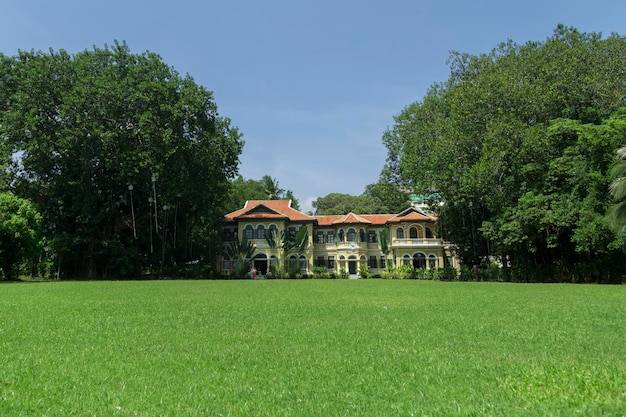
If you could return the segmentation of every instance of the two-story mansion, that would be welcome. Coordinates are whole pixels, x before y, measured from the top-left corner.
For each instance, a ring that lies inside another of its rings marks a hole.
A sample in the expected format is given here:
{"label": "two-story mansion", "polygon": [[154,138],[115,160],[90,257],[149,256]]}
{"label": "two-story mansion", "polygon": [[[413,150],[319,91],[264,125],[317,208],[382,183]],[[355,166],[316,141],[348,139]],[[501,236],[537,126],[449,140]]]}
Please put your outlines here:
{"label": "two-story mansion", "polygon": [[[291,270],[298,268],[302,274],[311,274],[314,266],[325,266],[329,272],[338,272],[344,269],[353,277],[359,273],[359,264],[367,264],[371,273],[378,274],[385,268],[387,262],[393,262],[392,267],[407,264],[425,268],[439,268],[446,265],[455,266],[455,261],[446,243],[436,236],[435,225],[436,217],[416,208],[411,207],[398,214],[349,214],[338,216],[309,216],[291,207],[291,200],[257,200],[246,202],[244,207],[225,216],[224,238],[226,242],[244,236],[257,247],[251,262],[260,275],[265,275],[271,266],[277,263],[281,255],[278,250],[270,247],[265,238],[267,232],[277,236],[283,231],[294,236],[302,226],[308,228],[308,241],[304,253],[289,255],[288,264]],[[389,255],[385,256],[378,241],[380,230],[387,230]],[[234,266],[229,259],[221,259],[220,270],[228,274]]]}
{"label": "two-story mansion", "polygon": [[[267,232],[278,236],[282,231],[294,235],[303,227],[308,228],[308,243],[303,254],[290,254],[288,262],[289,268],[298,268],[302,274],[311,274],[314,266],[325,266],[329,272],[338,272],[344,268],[352,277],[359,273],[359,264],[366,264],[372,274],[379,274],[385,268],[387,262],[393,262],[392,267],[411,263],[414,267],[436,268],[448,265],[455,266],[455,262],[445,242],[437,236],[435,228],[436,217],[416,208],[409,208],[398,214],[359,214],[310,216],[292,208],[290,200],[257,200],[247,202],[243,208],[225,216],[224,238],[226,242],[244,235],[256,246],[256,252],[251,262],[260,274],[265,275],[271,265],[275,265],[281,256],[278,250],[270,247],[265,238]],[[378,241],[378,232],[382,230],[387,230],[389,255],[385,256]],[[221,259],[220,268],[222,272],[229,273],[234,266],[228,259]]]}

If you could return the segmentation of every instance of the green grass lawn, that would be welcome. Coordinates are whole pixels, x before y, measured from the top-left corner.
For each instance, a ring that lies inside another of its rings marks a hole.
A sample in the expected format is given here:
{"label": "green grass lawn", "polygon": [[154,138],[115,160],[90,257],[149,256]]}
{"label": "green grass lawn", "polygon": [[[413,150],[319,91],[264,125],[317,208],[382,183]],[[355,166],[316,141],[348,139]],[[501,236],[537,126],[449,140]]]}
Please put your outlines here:
{"label": "green grass lawn", "polygon": [[369,280],[62,282],[0,285],[0,416],[497,416],[626,416],[626,286],[513,284]]}

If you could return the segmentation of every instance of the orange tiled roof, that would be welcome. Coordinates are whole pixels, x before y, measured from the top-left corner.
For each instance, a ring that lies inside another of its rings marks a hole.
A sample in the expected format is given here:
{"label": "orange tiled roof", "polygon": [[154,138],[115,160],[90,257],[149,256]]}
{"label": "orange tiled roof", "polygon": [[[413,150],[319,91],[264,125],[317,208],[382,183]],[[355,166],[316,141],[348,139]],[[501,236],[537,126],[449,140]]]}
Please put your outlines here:
{"label": "orange tiled roof", "polygon": [[397,214],[388,220],[390,223],[394,223],[412,221],[423,221],[425,220],[434,221],[438,218],[436,216],[427,214],[420,210],[411,207],[411,208],[405,210],[401,213]]}
{"label": "orange tiled roof", "polygon": [[369,214],[359,215],[352,213],[345,215],[329,215],[309,216],[291,207],[291,200],[249,200],[242,209],[230,213],[225,216],[226,221],[234,221],[247,219],[252,220],[264,220],[269,219],[295,221],[317,221],[318,226],[323,227],[327,227],[342,224],[362,224],[378,226],[383,226],[389,223],[409,222],[418,221],[434,221],[438,218],[433,215],[429,215],[418,209],[411,207],[398,214]]}
{"label": "orange tiled roof", "polygon": [[248,200],[242,209],[233,212],[226,215],[225,218],[228,221],[232,221],[246,219],[256,220],[265,219],[277,219],[293,221],[314,221],[315,219],[291,207],[291,200]]}

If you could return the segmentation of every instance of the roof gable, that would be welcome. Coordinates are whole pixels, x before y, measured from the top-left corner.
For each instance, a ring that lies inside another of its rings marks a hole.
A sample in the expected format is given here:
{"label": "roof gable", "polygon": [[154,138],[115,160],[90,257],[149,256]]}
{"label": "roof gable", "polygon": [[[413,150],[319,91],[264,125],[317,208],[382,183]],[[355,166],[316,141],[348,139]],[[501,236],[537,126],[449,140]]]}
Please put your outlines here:
{"label": "roof gable", "polygon": [[411,207],[398,214],[389,219],[388,222],[393,223],[413,221],[435,221],[438,217],[431,215],[427,214],[421,210],[414,207]]}
{"label": "roof gable", "polygon": [[227,221],[250,220],[259,220],[270,219],[296,221],[314,221],[314,218],[292,208],[291,205],[291,200],[248,200],[245,205],[244,208],[228,214],[224,217]]}
{"label": "roof gable", "polygon": [[362,217],[351,212],[346,215],[342,216],[338,219],[334,220],[332,223],[333,225],[338,224],[369,224],[372,222]]}

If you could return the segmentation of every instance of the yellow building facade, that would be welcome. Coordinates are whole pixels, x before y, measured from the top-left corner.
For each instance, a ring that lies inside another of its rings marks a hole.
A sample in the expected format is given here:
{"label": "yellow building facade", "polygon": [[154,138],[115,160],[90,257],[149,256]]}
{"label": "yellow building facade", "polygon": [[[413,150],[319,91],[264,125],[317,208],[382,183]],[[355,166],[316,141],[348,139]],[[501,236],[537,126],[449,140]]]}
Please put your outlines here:
{"label": "yellow building facade", "polygon": [[[407,263],[418,268],[440,268],[448,265],[456,268],[456,262],[447,244],[436,233],[436,217],[419,209],[411,207],[398,214],[353,214],[330,216],[310,216],[292,208],[290,200],[255,200],[246,202],[244,207],[225,216],[224,237],[225,242],[244,237],[255,245],[254,256],[249,260],[260,276],[264,275],[285,256],[280,249],[272,248],[266,240],[266,235],[279,236],[283,232],[294,237],[302,227],[307,227],[308,239],[302,253],[287,254],[286,263],[291,271],[298,271],[303,275],[311,274],[314,267],[325,267],[329,273],[340,273],[343,269],[352,277],[357,277],[362,265],[366,265],[369,272],[375,275],[380,274],[388,264],[393,268]],[[234,269],[233,260],[220,259],[220,270],[227,275]],[[389,252],[385,255],[381,249],[380,234],[386,231]]]}

